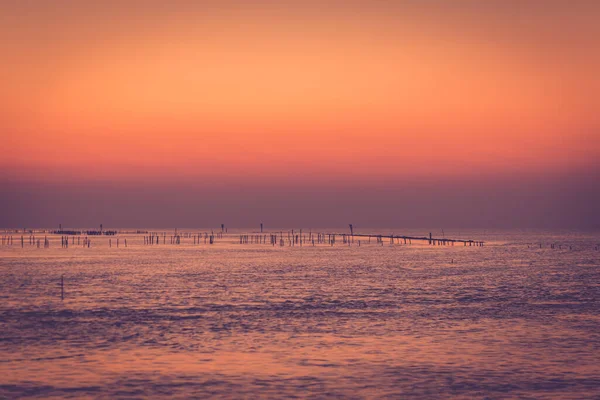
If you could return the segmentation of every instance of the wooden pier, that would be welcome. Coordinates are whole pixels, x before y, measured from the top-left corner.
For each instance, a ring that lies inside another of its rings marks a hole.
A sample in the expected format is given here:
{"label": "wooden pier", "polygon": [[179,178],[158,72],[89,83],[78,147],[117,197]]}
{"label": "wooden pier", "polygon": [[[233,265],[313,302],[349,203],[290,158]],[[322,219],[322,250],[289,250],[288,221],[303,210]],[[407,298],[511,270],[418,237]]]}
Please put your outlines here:
{"label": "wooden pier", "polygon": [[452,246],[456,243],[461,243],[465,246],[483,246],[485,242],[476,240],[466,239],[433,238],[431,232],[428,237],[426,236],[421,237],[415,236],[396,235],[392,234],[388,235],[382,234],[367,234],[353,233],[349,234],[339,233],[328,233],[328,235],[336,235],[344,237],[349,237],[352,239],[355,237],[365,237],[369,239],[376,238],[381,240],[388,239],[392,242],[396,241],[399,243],[403,241],[406,244],[411,244],[412,241],[427,241],[429,245],[450,245]]}
{"label": "wooden pier", "polygon": [[[351,233],[329,232],[313,232],[311,229],[308,233],[296,230],[273,232],[252,232],[252,234],[243,234],[239,235],[239,244],[267,244],[285,246],[286,242],[290,246],[301,245],[306,245],[327,244],[332,246],[338,243],[338,237],[342,243],[350,245],[355,243],[355,237],[359,246],[363,243],[370,244],[373,238],[377,244],[383,245],[385,239],[391,244],[401,244],[410,245],[413,241],[420,242],[426,242],[430,245],[447,246],[453,246],[457,243],[461,243],[465,246],[473,246],[480,247],[484,246],[485,241],[466,239],[434,238],[430,232],[428,236],[412,236],[389,234],[368,234],[354,233],[352,225],[350,228]],[[360,238],[367,238],[365,242],[361,241]]]}
{"label": "wooden pier", "polygon": [[[384,245],[384,242],[393,245],[411,245],[415,242],[435,246],[453,246],[457,245],[481,247],[485,245],[484,241],[469,239],[458,239],[433,237],[432,232],[427,236],[410,236],[406,235],[373,233],[357,233],[351,224],[349,232],[321,232],[314,230],[298,229],[271,231],[265,231],[262,222],[259,231],[250,231],[246,233],[228,234],[223,224],[220,232],[212,230],[203,232],[180,232],[176,230],[172,233],[139,231],[129,232],[129,244],[126,237],[119,237],[119,232],[115,231],[115,235],[111,234],[106,243],[110,249],[115,244],[118,249],[123,242],[125,248],[136,243],[138,238],[145,245],[181,245],[186,242],[193,245],[208,244],[212,245],[221,240],[232,243],[247,244],[264,244],[274,246],[304,246],[367,245]],[[73,246],[81,246],[81,241],[84,248],[90,248],[92,242],[88,236],[73,235],[63,230],[61,237],[61,247],[67,249]],[[50,241],[45,234],[42,241],[31,233],[27,239],[28,245],[46,248],[50,247]],[[4,246],[13,246],[13,235],[2,235],[0,243]],[[25,237],[21,234],[20,241],[20,247],[25,247]],[[49,231],[57,236],[57,231]],[[144,235],[137,236],[140,232]]]}

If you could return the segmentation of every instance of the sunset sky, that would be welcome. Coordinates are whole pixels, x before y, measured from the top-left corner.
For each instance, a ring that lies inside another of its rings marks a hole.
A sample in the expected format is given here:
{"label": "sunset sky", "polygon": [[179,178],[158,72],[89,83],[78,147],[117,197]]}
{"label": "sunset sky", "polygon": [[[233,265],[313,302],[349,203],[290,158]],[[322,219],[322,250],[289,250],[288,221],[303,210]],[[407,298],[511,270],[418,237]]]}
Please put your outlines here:
{"label": "sunset sky", "polygon": [[[597,205],[600,180],[600,2],[588,1],[236,1],[7,1],[0,4],[0,195],[0,226],[47,224],[95,225],[101,219],[119,225],[207,226],[229,217],[233,225],[268,219],[271,224],[345,224],[354,217],[364,225],[404,224],[415,226],[450,224],[472,226],[571,226],[600,227]],[[158,210],[139,206],[139,199],[165,205]]]}

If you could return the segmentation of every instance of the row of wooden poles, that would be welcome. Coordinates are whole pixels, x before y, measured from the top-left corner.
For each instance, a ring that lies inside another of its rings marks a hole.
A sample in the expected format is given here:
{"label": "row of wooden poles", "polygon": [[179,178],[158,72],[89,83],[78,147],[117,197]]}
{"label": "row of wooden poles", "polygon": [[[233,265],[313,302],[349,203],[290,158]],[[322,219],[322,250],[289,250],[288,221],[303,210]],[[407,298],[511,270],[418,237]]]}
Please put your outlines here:
{"label": "row of wooden poles", "polygon": [[[291,230],[286,232],[282,231],[276,233],[246,234],[239,235],[239,244],[269,244],[273,246],[296,246],[324,244],[333,246],[340,241],[345,245],[369,243],[374,239],[376,244],[383,245],[386,240],[392,245],[397,244],[411,245],[413,240],[420,241],[427,241],[429,245],[446,246],[453,246],[457,243],[461,243],[465,246],[485,246],[483,241],[433,238],[431,234],[427,237],[414,237],[393,235],[370,234],[322,233],[309,231],[308,235],[300,231]],[[193,244],[213,244],[224,236],[224,232],[212,233],[182,233],[169,236],[169,244],[181,245],[183,238],[193,239]],[[87,237],[61,236],[61,247],[66,248],[76,245],[91,248],[91,240]],[[26,242],[31,246],[50,248],[50,242],[47,236],[41,238],[31,234],[26,238],[22,234],[20,238],[20,244],[23,248]],[[144,245],[153,245],[162,243],[166,244],[167,234],[163,233],[162,235],[154,233],[143,237]],[[0,238],[2,246],[13,246],[15,242],[15,237],[11,235],[4,235]],[[574,246],[551,243],[548,247],[556,249],[568,248],[572,250]],[[127,238],[117,238],[115,240],[116,247],[120,247],[121,243],[128,247]],[[543,243],[533,245],[528,243],[528,248],[535,247],[544,248]],[[112,237],[109,241],[109,248],[113,245]],[[599,250],[600,246],[595,246],[594,250]],[[19,241],[17,236],[17,246]]]}
{"label": "row of wooden poles", "polygon": [[350,245],[355,243],[355,237],[359,247],[361,244],[361,238],[366,238],[366,242],[370,244],[373,238],[377,244],[384,245],[384,239],[389,240],[389,245],[398,244],[411,245],[413,240],[424,241],[428,241],[429,245],[448,246],[453,246],[457,243],[463,243],[464,246],[485,246],[483,241],[432,238],[431,232],[429,237],[415,237],[392,235],[373,234],[315,233],[311,231],[307,234],[303,234],[301,229],[298,234],[293,230],[286,232],[286,237],[284,237],[284,232],[265,234],[239,235],[239,244],[267,244],[285,246],[305,245],[327,244],[331,246],[335,245],[339,236],[343,245]]}
{"label": "row of wooden poles", "polygon": [[[239,235],[239,244],[269,244],[273,246],[278,245],[282,247],[286,245],[291,246],[297,246],[310,245],[315,246],[318,244],[326,244],[332,246],[337,243],[337,238],[340,237],[342,243],[350,245],[355,243],[353,235],[341,234],[315,233],[303,234],[301,229],[299,234],[292,231],[286,233],[286,237],[282,231],[277,234],[267,234]],[[373,236],[379,243],[383,244],[382,238],[378,236]],[[361,245],[361,240],[357,240],[358,247]],[[367,243],[371,242],[370,236]]]}
{"label": "row of wooden poles", "polygon": [[[43,247],[46,248],[50,247],[50,243],[47,237],[48,236],[44,236],[43,242],[41,238],[37,238],[33,235],[28,236],[28,244],[33,246],[37,246],[37,248]],[[4,245],[10,246],[14,245],[14,236],[1,236],[1,244]],[[20,238],[20,242],[22,249],[25,245],[25,237],[22,235]]]}
{"label": "row of wooden poles", "polygon": [[[71,238],[71,246],[75,246],[75,245],[79,246],[81,245],[85,248],[90,248],[91,246],[91,241],[87,236],[82,239],[81,237],[77,237],[77,244],[75,244],[75,238],[73,235]],[[61,236],[61,247],[64,248],[68,248],[69,246],[69,236]]]}
{"label": "row of wooden poles", "polygon": [[[196,234],[189,233],[177,234],[169,236],[169,243],[178,245],[182,243],[182,238],[189,238],[193,239],[193,245],[200,244],[203,239],[204,244],[214,244],[216,239],[220,239],[224,237],[222,232],[218,233],[211,232],[210,235],[206,232],[204,234],[200,233]],[[162,236],[158,234],[152,234],[143,237],[144,239],[144,245],[156,245],[160,244],[162,237],[162,243],[166,244],[167,235],[163,232]]]}
{"label": "row of wooden poles", "polygon": [[[182,238],[192,238],[194,244],[201,244],[202,240],[206,243],[214,244],[217,238],[223,238],[223,233],[216,233],[211,232],[211,234],[205,233],[200,233],[196,234],[188,233],[174,235],[169,237],[171,244],[182,244]],[[82,245],[90,249],[92,241],[87,236],[83,237],[79,236],[63,236],[61,238],[61,247],[66,248]],[[43,240],[31,234],[27,239],[27,243],[34,246],[48,248],[50,247],[50,241],[46,235]],[[162,238],[163,244],[166,244],[166,234],[161,235],[152,234],[147,236],[143,236],[144,245],[159,244]],[[14,235],[2,235],[0,241],[2,246],[13,246],[15,241]],[[21,247],[25,247],[25,238],[22,234],[20,238]],[[115,240],[116,247],[120,247],[121,239],[117,237]],[[109,247],[112,247],[113,239],[109,238]],[[125,247],[129,246],[125,237],[123,243]],[[17,236],[17,243],[20,241]]]}

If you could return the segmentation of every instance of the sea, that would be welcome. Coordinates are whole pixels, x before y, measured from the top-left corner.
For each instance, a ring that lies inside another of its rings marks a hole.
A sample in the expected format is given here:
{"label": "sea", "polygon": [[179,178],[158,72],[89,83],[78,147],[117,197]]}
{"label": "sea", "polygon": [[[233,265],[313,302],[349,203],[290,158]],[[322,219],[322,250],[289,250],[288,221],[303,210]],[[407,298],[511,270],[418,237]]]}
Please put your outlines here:
{"label": "sea", "polygon": [[[330,398],[583,399],[600,399],[600,232],[568,230],[355,229],[355,233],[409,236],[483,240],[484,246],[448,242],[444,245],[362,237],[337,237],[336,244],[311,242],[317,233],[347,233],[348,229],[302,229],[303,243],[291,243],[287,228],[268,232],[278,236],[277,244],[256,237],[259,233],[243,230],[180,229],[158,229],[159,243],[147,244],[145,231],[128,228],[113,236],[88,236],[90,247],[82,245],[86,235],[68,237],[68,248],[61,244],[61,235],[38,231],[32,244],[31,233],[4,231],[0,252],[0,398],[128,398]],[[214,233],[214,244],[204,238]]]}

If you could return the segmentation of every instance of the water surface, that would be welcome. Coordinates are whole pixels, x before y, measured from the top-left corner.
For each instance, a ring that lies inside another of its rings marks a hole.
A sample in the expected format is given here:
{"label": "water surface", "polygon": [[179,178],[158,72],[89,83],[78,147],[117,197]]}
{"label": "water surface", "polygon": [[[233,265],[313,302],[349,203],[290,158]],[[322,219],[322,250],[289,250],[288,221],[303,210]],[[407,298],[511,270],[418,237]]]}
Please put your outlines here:
{"label": "water surface", "polygon": [[[486,240],[485,247],[371,244],[300,246],[241,245],[234,231],[213,245],[194,245],[191,238],[182,239],[182,244],[145,246],[141,235],[121,235],[119,248],[108,246],[108,237],[93,237],[91,248],[80,246],[60,247],[60,236],[50,236],[50,249],[20,243],[20,234],[14,234],[13,246],[0,246],[0,397],[141,397],[146,396],[201,397],[295,397],[399,398],[422,397],[491,398],[590,398],[600,396],[600,266],[600,233],[561,231],[445,231],[445,236]],[[396,229],[396,233],[426,235],[429,230],[411,231]],[[60,276],[64,275],[65,299],[61,300]]]}

